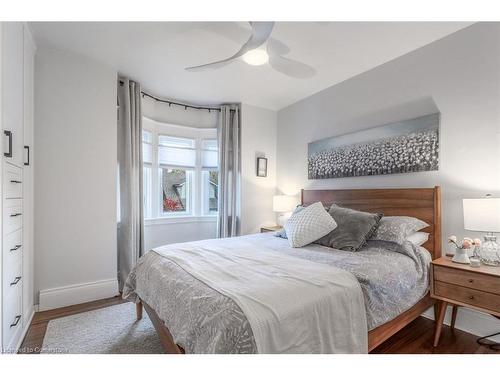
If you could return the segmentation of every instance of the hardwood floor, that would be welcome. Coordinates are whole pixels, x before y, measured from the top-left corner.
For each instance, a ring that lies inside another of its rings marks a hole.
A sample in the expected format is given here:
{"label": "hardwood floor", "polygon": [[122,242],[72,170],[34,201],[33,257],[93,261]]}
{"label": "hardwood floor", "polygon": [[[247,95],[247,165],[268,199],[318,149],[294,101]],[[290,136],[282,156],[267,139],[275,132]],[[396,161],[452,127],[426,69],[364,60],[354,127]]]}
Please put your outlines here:
{"label": "hardwood floor", "polygon": [[423,317],[418,318],[371,352],[377,354],[479,354],[483,353],[500,354],[500,352],[490,349],[486,346],[480,345],[476,342],[477,337],[469,333],[456,329],[452,330],[449,326],[443,325],[442,331],[438,347],[433,348],[434,332],[434,321]]}
{"label": "hardwood floor", "polygon": [[[477,337],[468,333],[456,329],[452,331],[448,326],[444,326],[442,332],[439,347],[433,348],[434,322],[426,318],[420,317],[388,340],[375,349],[372,353],[381,354],[459,354],[500,353],[478,344],[476,342]],[[118,296],[115,297],[67,307],[36,313],[18,353],[36,354],[40,351],[49,320],[93,310],[126,302]]]}

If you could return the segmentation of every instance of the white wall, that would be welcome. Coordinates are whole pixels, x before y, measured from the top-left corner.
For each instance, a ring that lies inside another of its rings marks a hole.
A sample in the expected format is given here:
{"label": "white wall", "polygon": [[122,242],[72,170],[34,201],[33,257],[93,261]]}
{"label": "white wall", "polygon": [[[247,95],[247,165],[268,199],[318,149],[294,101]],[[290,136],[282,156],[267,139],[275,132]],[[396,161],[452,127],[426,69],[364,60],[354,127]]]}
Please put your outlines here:
{"label": "white wall", "polygon": [[[275,193],[276,185],[276,148],[277,126],[277,113],[274,111],[245,104],[242,104],[241,113],[241,188],[242,192],[241,213],[241,234],[258,233],[262,225],[276,225],[276,216],[272,209],[272,198]],[[268,172],[267,177],[256,177],[256,161],[257,157],[268,157]]]}
{"label": "white wall", "polygon": [[165,103],[157,101],[145,96],[142,102],[142,107],[143,115],[151,119],[161,122],[198,128],[213,128],[217,127],[218,120],[219,116],[217,111],[209,112],[205,110],[185,109],[179,106],[170,106]]}
{"label": "white wall", "polygon": [[35,147],[37,151],[35,179],[35,288],[40,292],[40,309],[46,309],[116,295],[117,289],[116,200],[117,150],[116,71],[79,55],[47,49],[39,49],[36,58],[35,83]]}
{"label": "white wall", "polygon": [[[329,88],[278,112],[278,174],[277,179],[278,189],[289,194],[298,193],[300,189],[339,188],[429,187],[439,184],[442,188],[442,215],[443,237],[453,234],[464,236],[461,199],[467,197],[479,197],[486,193],[500,194],[500,23],[474,25],[360,75]],[[440,171],[392,175],[319,180],[307,180],[307,144],[311,141],[364,129],[433,112],[437,108],[441,113]],[[464,327],[463,322],[457,322],[458,326]]]}

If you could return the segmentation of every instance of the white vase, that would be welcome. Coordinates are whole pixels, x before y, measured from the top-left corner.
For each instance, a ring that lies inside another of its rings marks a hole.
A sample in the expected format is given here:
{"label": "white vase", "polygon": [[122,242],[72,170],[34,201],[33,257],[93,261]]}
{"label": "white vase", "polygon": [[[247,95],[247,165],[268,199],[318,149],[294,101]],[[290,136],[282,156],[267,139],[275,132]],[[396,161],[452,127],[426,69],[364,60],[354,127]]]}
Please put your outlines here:
{"label": "white vase", "polygon": [[457,248],[455,254],[452,259],[453,262],[465,264],[470,264],[470,260],[466,249],[461,248]]}

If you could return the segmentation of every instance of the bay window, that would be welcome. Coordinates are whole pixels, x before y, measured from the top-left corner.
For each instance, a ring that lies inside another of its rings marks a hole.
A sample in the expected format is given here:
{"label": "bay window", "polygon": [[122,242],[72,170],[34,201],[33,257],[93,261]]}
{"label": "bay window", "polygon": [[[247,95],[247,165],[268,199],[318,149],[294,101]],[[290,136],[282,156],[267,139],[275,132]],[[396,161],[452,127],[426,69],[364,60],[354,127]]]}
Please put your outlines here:
{"label": "bay window", "polygon": [[218,150],[216,136],[216,129],[193,128],[161,123],[145,118],[143,122],[144,202],[144,213],[146,219],[212,216],[217,215],[218,183]]}

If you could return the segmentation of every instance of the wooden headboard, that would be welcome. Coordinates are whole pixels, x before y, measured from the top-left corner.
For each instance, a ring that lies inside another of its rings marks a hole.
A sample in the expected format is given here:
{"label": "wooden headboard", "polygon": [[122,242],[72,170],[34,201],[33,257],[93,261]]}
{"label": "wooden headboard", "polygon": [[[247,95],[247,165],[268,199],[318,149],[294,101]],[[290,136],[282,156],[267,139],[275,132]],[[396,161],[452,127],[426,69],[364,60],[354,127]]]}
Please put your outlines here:
{"label": "wooden headboard", "polygon": [[424,231],[430,233],[429,240],[423,245],[432,255],[433,260],[441,256],[441,210],[440,187],[430,188],[381,189],[324,190],[301,190],[301,201],[303,205],[308,205],[320,201],[325,207],[329,207],[333,203],[346,207],[362,211],[381,213],[388,216],[412,216],[424,221],[430,225]]}

